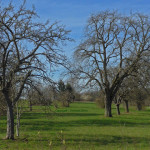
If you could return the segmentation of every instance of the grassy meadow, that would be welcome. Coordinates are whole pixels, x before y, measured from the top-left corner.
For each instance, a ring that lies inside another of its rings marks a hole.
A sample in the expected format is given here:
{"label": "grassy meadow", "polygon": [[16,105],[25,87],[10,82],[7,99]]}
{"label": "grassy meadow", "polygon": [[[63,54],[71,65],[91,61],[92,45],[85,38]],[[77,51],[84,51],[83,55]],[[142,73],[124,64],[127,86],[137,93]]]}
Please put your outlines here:
{"label": "grassy meadow", "polygon": [[38,106],[34,106],[32,113],[28,109],[22,114],[21,118],[20,137],[16,137],[15,141],[9,140],[5,140],[6,128],[6,118],[1,116],[0,117],[0,150],[150,150],[150,109],[146,108],[145,110],[139,112],[134,109],[136,108],[130,108],[130,113],[125,113],[123,107],[121,107],[121,115],[117,116],[115,107],[112,108],[113,114],[113,118],[108,118],[104,117],[104,110],[97,107],[95,103],[89,103],[91,102],[84,103],[80,102],[71,104],[69,108],[60,108],[56,110],[53,108],[47,108]]}

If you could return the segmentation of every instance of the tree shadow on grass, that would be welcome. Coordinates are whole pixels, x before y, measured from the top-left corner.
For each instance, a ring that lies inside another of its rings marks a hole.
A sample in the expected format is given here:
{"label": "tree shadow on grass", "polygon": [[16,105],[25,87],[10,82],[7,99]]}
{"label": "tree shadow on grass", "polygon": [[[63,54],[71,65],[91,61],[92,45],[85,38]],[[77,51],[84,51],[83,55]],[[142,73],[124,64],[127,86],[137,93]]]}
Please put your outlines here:
{"label": "tree shadow on grass", "polygon": [[[139,121],[132,120],[131,118],[111,118],[97,117],[101,115],[97,113],[75,113],[69,112],[71,113],[66,112],[68,113],[25,113],[22,115],[21,122],[21,128],[25,128],[27,132],[28,131],[33,131],[31,130],[38,131],[52,131],[69,130],[66,128],[75,127],[102,127],[106,126],[115,127],[126,126],[124,127],[150,126],[150,122],[141,118],[140,119]],[[61,121],[52,118],[46,118],[47,116],[57,117],[62,117],[61,120]],[[69,119],[73,119],[68,121],[64,118],[64,121],[63,118],[64,117],[70,117]]]}
{"label": "tree shadow on grass", "polygon": [[[90,145],[98,146],[103,145],[109,145],[107,144],[113,145],[111,144],[115,145],[128,144],[132,144],[132,145],[134,144],[145,143],[145,144],[150,146],[150,138],[146,137],[138,137],[132,136],[134,137],[124,136],[118,136],[108,135],[104,135],[102,134],[93,136],[91,135],[85,135],[79,134],[81,135],[76,135],[68,136],[68,138],[66,138],[66,144],[68,141],[68,144],[72,144],[72,142],[76,144],[79,144],[79,142],[82,146],[82,144],[85,145],[89,143],[90,143]],[[83,138],[78,138],[81,137]]]}
{"label": "tree shadow on grass", "polygon": [[66,130],[67,128],[74,127],[90,127],[88,126],[95,127],[104,127],[108,126],[113,127],[121,127],[119,126],[128,127],[146,126],[149,126],[149,123],[147,122],[135,122],[131,120],[130,121],[124,120],[114,120],[110,118],[94,119],[87,118],[82,120],[81,121],[81,117],[80,120],[61,121],[51,120],[37,120],[39,121],[29,120],[29,121],[27,120],[22,123],[24,124],[22,125],[27,126],[27,130],[43,130],[55,131]]}
{"label": "tree shadow on grass", "polygon": [[73,117],[84,116],[82,117],[86,116],[84,117],[88,116],[86,117],[91,116],[97,116],[101,114],[93,113],[81,113],[83,112],[79,113],[73,112],[75,113],[71,112],[62,112],[60,113],[25,113],[22,115],[22,119],[39,119],[45,117],[45,118],[49,116],[50,117],[63,117],[61,116],[66,117]]}
{"label": "tree shadow on grass", "polygon": [[[83,147],[88,146],[86,147],[91,146],[93,147],[98,146],[113,145],[122,147],[123,146],[127,145],[128,146],[133,145],[131,146],[143,144],[145,146],[150,146],[150,137],[138,137],[132,136],[132,137],[120,135],[121,136],[109,135],[100,134],[98,135],[80,134],[66,134],[64,135],[66,146],[68,147],[72,147],[74,145]],[[49,142],[49,138],[36,137],[35,139],[29,139],[29,142],[35,141],[36,142]],[[57,137],[56,137],[52,139],[53,143],[53,146],[60,146],[62,141]],[[17,139],[20,141],[24,141],[24,137],[23,139]],[[26,141],[26,138],[25,139]]]}

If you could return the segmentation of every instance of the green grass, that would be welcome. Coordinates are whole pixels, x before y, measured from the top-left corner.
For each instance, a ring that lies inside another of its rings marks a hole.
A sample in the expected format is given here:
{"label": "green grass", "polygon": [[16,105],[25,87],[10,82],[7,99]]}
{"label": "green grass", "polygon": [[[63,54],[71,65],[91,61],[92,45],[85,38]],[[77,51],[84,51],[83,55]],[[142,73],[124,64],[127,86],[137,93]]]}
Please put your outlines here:
{"label": "green grass", "polygon": [[69,108],[60,108],[56,110],[53,109],[53,112],[44,109],[39,106],[34,107],[32,112],[26,112],[22,115],[20,131],[20,137],[13,141],[9,140],[4,140],[5,135],[6,131],[6,117],[0,117],[0,149],[3,150],[60,150],[83,150],[145,150],[150,150],[150,109],[139,112],[132,108],[129,114],[125,113],[123,108],[121,108],[121,115],[117,117],[115,107],[112,108],[113,114],[113,118],[108,118],[104,117],[104,110],[97,107],[95,103],[72,103]]}

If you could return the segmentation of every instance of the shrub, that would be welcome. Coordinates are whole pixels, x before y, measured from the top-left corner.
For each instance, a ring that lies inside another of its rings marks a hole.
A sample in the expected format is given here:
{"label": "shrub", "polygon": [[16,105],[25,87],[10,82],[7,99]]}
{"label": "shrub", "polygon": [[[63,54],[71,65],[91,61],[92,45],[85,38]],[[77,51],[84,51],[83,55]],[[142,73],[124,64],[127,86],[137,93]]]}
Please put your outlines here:
{"label": "shrub", "polygon": [[102,96],[96,98],[96,100],[95,100],[97,105],[99,106],[97,107],[104,108],[105,108],[105,103],[104,96],[100,95]]}

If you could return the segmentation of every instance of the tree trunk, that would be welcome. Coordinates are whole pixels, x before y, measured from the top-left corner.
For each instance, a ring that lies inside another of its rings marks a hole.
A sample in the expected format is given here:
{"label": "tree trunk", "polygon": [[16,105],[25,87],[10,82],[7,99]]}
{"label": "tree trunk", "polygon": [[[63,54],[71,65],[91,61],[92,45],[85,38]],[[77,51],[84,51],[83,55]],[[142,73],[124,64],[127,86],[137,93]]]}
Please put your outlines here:
{"label": "tree trunk", "polygon": [[17,114],[16,118],[17,116],[16,121],[16,136],[19,137],[19,133],[20,123],[21,109],[21,107],[19,111],[18,103],[16,103],[17,110]]}
{"label": "tree trunk", "polygon": [[116,104],[117,112],[118,115],[120,115],[120,106],[119,108],[120,104]]}
{"label": "tree trunk", "polygon": [[128,100],[123,101],[125,102],[125,109],[128,114],[129,112],[129,107]]}
{"label": "tree trunk", "polygon": [[137,103],[137,110],[140,111],[142,110],[142,104],[138,102]]}
{"label": "tree trunk", "polygon": [[29,106],[31,112],[32,110],[32,103],[30,99],[29,101]]}
{"label": "tree trunk", "polygon": [[14,120],[13,107],[12,103],[10,103],[7,108],[7,128],[6,139],[12,139],[13,141],[14,137]]}
{"label": "tree trunk", "polygon": [[105,116],[108,117],[112,117],[111,107],[112,101],[110,98],[111,97],[106,97],[105,104]]}
{"label": "tree trunk", "polygon": [[71,102],[67,101],[67,107],[69,107],[70,103]]}

